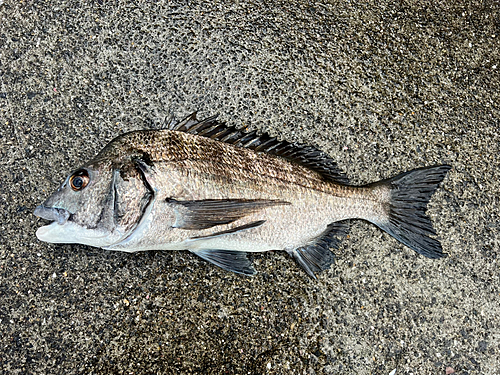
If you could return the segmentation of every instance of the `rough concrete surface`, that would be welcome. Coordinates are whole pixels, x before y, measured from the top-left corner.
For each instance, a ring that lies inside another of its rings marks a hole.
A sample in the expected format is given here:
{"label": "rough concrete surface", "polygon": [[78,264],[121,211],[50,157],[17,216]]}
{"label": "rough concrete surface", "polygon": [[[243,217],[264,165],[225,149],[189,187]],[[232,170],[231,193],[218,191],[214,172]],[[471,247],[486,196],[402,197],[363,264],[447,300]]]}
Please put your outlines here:
{"label": "rough concrete surface", "polygon": [[[18,1],[0,1],[0,371],[6,374],[194,374],[462,374],[500,374],[499,196],[500,8],[498,1],[336,0],[329,2],[275,1]],[[73,169],[96,154],[109,140],[128,130],[162,127],[167,116],[182,117],[198,109],[202,117],[216,113],[229,124],[265,131],[284,139],[315,145],[336,159],[355,184],[367,183],[418,167],[449,162],[453,166],[428,208],[448,258],[437,260],[424,259],[368,223],[353,220],[350,234],[337,252],[337,264],[313,281],[282,251],[253,256],[259,274],[249,278],[225,272],[185,252],[116,253],[78,245],[52,245],[38,241],[34,232],[43,223],[31,213]]]}

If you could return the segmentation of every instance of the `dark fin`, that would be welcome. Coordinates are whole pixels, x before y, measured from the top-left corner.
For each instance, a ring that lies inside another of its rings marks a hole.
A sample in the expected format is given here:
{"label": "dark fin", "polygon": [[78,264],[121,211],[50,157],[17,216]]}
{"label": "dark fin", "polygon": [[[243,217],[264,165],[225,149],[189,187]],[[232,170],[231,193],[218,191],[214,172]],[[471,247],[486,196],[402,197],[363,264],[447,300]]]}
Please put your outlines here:
{"label": "dark fin", "polygon": [[281,157],[310,169],[322,175],[325,179],[344,184],[348,183],[347,176],[340,170],[335,162],[325,153],[313,147],[295,143],[290,143],[286,141],[279,141],[276,137],[272,137],[266,133],[258,135],[256,131],[248,132],[239,130],[235,127],[229,127],[223,123],[218,122],[215,115],[201,121],[196,120],[196,113],[193,113],[180,122],[171,126],[171,130],[179,131],[197,135],[213,139],[240,147],[248,148],[258,152],[262,152]]}
{"label": "dark fin", "polygon": [[276,200],[258,200],[236,199],[227,199],[213,200],[213,199],[189,201],[178,201],[170,198],[167,202],[175,207],[176,215],[176,219],[175,228],[179,228],[193,230],[207,229],[217,225],[228,224],[250,214],[257,212],[262,209],[278,205],[288,205],[288,202]]}
{"label": "dark fin", "polygon": [[388,205],[388,217],[386,221],[374,223],[402,243],[419,253],[429,258],[439,258],[444,256],[440,242],[434,238],[428,237],[437,235],[429,218],[425,213],[427,205],[431,197],[451,167],[447,165],[441,165],[416,169],[399,175],[393,178],[375,183],[369,186],[385,185],[390,188],[390,201]]}
{"label": "dark fin", "polygon": [[171,112],[164,120],[164,129],[170,129],[174,128],[177,124],[178,123],[175,118],[175,117]]}
{"label": "dark fin", "polygon": [[256,272],[251,262],[247,257],[247,253],[245,252],[227,250],[207,249],[190,251],[207,261],[214,264],[219,267],[232,272],[248,275],[254,275]]}
{"label": "dark fin", "polygon": [[182,131],[186,132],[187,129],[196,124],[200,122],[196,119],[197,112],[194,112],[179,122],[176,121],[174,117],[169,118],[168,128],[169,130]]}
{"label": "dark fin", "polygon": [[344,222],[334,222],[327,226],[327,228],[322,234],[305,246],[295,249],[287,251],[307,273],[312,278],[316,279],[315,273],[329,268],[335,261],[335,256],[330,250],[331,247],[337,249],[342,239],[347,235],[348,225]]}
{"label": "dark fin", "polygon": [[189,241],[193,241],[200,240],[209,239],[226,235],[232,234],[243,231],[259,227],[260,226],[265,223],[266,220],[261,220],[259,221],[251,222],[251,223],[240,226],[235,227],[231,229],[214,233],[207,236],[197,237],[190,238]]}

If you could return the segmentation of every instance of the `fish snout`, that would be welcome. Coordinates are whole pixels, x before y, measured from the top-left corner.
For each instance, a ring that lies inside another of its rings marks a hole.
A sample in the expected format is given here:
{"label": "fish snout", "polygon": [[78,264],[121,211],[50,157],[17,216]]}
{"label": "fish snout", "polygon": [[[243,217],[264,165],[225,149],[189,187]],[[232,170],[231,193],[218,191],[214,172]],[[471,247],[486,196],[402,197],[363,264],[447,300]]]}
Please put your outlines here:
{"label": "fish snout", "polygon": [[51,221],[54,221],[61,225],[65,224],[71,215],[70,212],[62,208],[48,207],[40,205],[35,208],[34,213],[35,216]]}

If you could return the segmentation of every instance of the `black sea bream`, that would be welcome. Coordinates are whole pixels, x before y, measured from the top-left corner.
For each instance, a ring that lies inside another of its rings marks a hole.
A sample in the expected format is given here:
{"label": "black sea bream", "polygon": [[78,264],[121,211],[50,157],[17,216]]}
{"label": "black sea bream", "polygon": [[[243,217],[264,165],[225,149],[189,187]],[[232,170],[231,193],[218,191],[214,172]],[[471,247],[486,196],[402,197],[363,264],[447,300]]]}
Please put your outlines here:
{"label": "black sea bream", "polygon": [[443,257],[441,245],[434,237],[435,232],[425,212],[428,201],[450,168],[446,165],[421,168],[385,180],[362,186],[351,186],[332,160],[324,153],[311,147],[280,141],[265,134],[248,133],[220,123],[213,117],[199,122],[194,114],[179,123],[171,123],[169,129],[134,131],[120,136],[112,141],[93,159],[70,174],[59,188],[41,205],[35,209],[35,215],[54,222],[37,230],[39,240],[55,243],[79,243],[106,249],[130,252],[150,250],[187,250],[216,265],[230,271],[252,275],[255,271],[245,253],[278,250],[286,250],[310,276],[329,267],[335,258],[329,248],[335,248],[346,233],[348,219],[364,219],[376,225],[410,248],[429,258]]}

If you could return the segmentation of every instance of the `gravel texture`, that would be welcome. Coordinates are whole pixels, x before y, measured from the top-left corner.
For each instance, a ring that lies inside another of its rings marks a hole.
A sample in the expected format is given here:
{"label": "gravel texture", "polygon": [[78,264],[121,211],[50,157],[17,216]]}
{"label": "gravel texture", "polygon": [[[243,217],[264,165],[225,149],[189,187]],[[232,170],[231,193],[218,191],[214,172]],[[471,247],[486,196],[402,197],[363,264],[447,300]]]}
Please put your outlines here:
{"label": "gravel texture", "polygon": [[[0,349],[0,372],[7,374],[195,374],[500,374],[499,192],[500,150],[500,4],[496,1],[339,1],[310,3],[303,1],[173,1],[4,1],[0,1]],[[366,183],[417,167],[445,163],[454,166],[428,207],[448,258],[433,261],[417,255],[367,222],[353,221],[349,238],[344,240],[335,266],[312,281],[283,251],[254,255],[258,275],[250,278],[225,272],[185,252],[116,253],[78,245],[53,245],[39,242],[34,233],[42,222],[31,214],[72,169],[96,154],[109,140],[128,130],[162,127],[169,115],[182,117],[197,109],[201,117],[216,113],[229,124],[265,131],[284,139],[312,144],[334,157],[354,183]]]}

